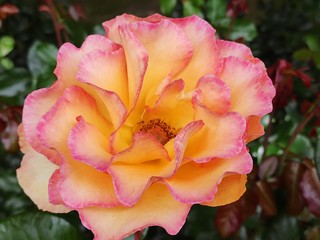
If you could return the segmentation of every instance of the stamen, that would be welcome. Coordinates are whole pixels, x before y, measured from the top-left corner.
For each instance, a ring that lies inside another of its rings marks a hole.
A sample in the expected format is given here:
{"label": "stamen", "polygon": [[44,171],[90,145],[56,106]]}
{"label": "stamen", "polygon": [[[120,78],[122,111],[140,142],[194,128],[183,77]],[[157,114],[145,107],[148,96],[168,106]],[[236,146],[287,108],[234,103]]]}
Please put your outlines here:
{"label": "stamen", "polygon": [[174,138],[177,134],[177,130],[173,127],[172,127],[168,124],[162,120],[158,118],[150,120],[148,122],[142,121],[138,123],[137,124],[138,130],[147,133],[152,134],[158,141],[164,145],[165,144],[170,140]]}

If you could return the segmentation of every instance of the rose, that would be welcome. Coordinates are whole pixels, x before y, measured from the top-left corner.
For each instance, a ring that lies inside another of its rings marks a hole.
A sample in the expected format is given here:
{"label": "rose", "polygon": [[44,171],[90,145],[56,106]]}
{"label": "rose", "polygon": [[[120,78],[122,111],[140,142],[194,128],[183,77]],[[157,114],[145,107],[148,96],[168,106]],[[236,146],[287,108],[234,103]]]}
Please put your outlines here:
{"label": "rose", "polygon": [[195,16],[179,19],[172,19],[156,14],[146,18],[140,18],[125,14],[103,24],[107,36],[90,35],[78,49],[68,42],[59,49],[55,72],[57,79],[53,86],[32,92],[25,101],[22,124],[19,129],[21,149],[25,154],[17,174],[19,182],[25,192],[37,205],[40,209],[58,213],[78,210],[83,225],[93,231],[96,239],[120,239],[148,226],[155,225],[162,226],[170,234],[176,234],[181,228],[192,205],[197,204],[217,206],[236,201],[245,191],[246,175],[252,169],[252,160],[245,145],[263,134],[263,128],[260,122],[261,117],[271,111],[275,91],[262,62],[252,56],[251,50],[242,44],[215,39],[215,29],[203,20]]}

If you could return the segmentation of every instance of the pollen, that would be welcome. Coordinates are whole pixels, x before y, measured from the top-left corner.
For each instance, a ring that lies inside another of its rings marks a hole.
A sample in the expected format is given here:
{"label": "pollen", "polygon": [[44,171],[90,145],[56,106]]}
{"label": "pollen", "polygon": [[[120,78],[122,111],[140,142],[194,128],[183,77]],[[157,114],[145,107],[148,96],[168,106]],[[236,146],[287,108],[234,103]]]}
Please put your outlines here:
{"label": "pollen", "polygon": [[152,135],[161,143],[164,145],[165,144],[170,140],[174,138],[177,134],[177,130],[173,127],[172,127],[164,121],[158,118],[147,121],[148,122],[142,121],[137,124],[138,130]]}

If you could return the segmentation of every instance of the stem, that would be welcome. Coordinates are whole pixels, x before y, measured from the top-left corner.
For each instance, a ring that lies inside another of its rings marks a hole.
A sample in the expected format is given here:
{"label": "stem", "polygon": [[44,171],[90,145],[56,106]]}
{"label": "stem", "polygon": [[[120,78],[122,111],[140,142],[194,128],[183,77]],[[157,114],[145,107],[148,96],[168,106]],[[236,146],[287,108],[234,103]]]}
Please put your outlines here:
{"label": "stem", "polygon": [[284,164],[285,161],[290,150],[289,149],[295,140],[297,136],[304,128],[307,124],[320,110],[320,98],[318,98],[315,102],[310,108],[309,112],[296,128],[292,134],[290,139],[289,139],[288,143],[280,160],[280,166]]}

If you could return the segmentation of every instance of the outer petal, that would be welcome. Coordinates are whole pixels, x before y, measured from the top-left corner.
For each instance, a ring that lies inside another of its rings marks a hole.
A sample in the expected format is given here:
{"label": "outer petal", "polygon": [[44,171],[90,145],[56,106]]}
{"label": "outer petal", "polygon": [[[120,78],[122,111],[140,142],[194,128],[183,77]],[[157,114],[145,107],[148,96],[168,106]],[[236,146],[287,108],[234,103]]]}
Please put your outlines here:
{"label": "outer petal", "polygon": [[107,21],[102,24],[106,32],[106,36],[115,42],[120,43],[122,42],[119,32],[119,26],[121,25],[125,25],[136,21],[142,18],[140,18],[130,14],[123,14],[119,16],[117,16],[117,17]]}
{"label": "outer petal", "polygon": [[77,78],[80,82],[89,83],[103,89],[117,93],[124,103],[128,105],[128,85],[126,63],[124,52],[122,48],[120,48],[112,52],[97,50],[91,52],[85,55],[81,60],[79,64],[79,68]]}
{"label": "outer petal", "polygon": [[252,160],[250,155],[245,148],[238,156],[228,159],[215,159],[206,163],[187,162],[178,169],[175,175],[171,179],[165,180],[175,198],[183,203],[194,204],[211,201],[214,198],[217,191],[217,186],[221,180],[226,174],[235,173],[246,174],[250,172],[252,168]]}
{"label": "outer petal", "polygon": [[95,127],[87,122],[81,117],[80,117],[77,124],[71,129],[68,139],[68,145],[72,155],[73,159],[75,159],[85,163],[101,171],[105,171],[109,164],[112,155],[109,152],[109,139]]}
{"label": "outer petal", "polygon": [[56,213],[63,213],[71,211],[63,205],[54,205],[49,202],[49,197],[48,188],[49,180],[51,176],[57,168],[57,166],[51,162],[44,156],[32,150],[30,150],[25,154],[21,163],[21,167],[17,171],[17,175],[18,181],[20,185],[24,191],[32,200],[37,205],[39,209]]}
{"label": "outer petal", "polygon": [[117,199],[113,188],[111,176],[107,173],[103,173],[87,165],[80,162],[74,161],[70,159],[65,159],[62,163],[60,170],[60,178],[58,184],[58,189],[60,193],[62,200],[69,206],[76,209],[90,206],[111,207],[121,205]]}
{"label": "outer petal", "polygon": [[141,230],[149,226],[160,226],[166,229],[167,232],[172,235],[177,234],[185,222],[188,213],[190,209],[190,205],[181,203],[175,200],[163,184],[156,183],[148,188],[137,204],[129,208],[125,207],[105,208],[87,208],[79,210],[81,220],[84,226],[92,230],[95,235],[95,240],[103,240],[122,239],[137,231]]}
{"label": "outer petal", "polygon": [[242,174],[232,174],[224,177],[218,186],[218,189],[213,200],[209,202],[203,203],[201,204],[204,205],[214,207],[228,204],[236,201],[243,195],[246,190],[246,188],[247,176]]}
{"label": "outer petal", "polygon": [[58,52],[57,59],[57,65],[54,71],[55,74],[63,86],[64,88],[77,83],[76,76],[78,69],[78,65],[82,56],[82,52],[76,47],[70,43],[64,43],[60,48]]}
{"label": "outer petal", "polygon": [[230,97],[231,96],[230,89],[227,84],[223,82],[223,81],[212,75],[207,75],[203,77],[198,81],[196,88],[201,90],[201,94],[199,94],[198,99],[199,102],[213,112],[222,114],[228,112],[231,106]]}
{"label": "outer petal", "polygon": [[247,122],[246,127],[247,125],[246,132],[246,141],[247,143],[252,141],[258,138],[263,135],[264,135],[264,128],[262,124],[260,123],[261,119],[261,117],[255,116],[250,116],[247,118]]}
{"label": "outer petal", "polygon": [[190,41],[191,41],[193,50],[194,50],[192,58],[190,62],[184,70],[176,77],[183,79],[186,83],[186,91],[189,91],[195,87],[198,80],[202,77],[207,74],[215,74],[219,71],[220,67],[220,62],[219,49],[217,48],[215,36],[215,31],[212,26],[202,19],[196,16],[192,16],[187,18],[177,19],[172,19],[185,33]]}
{"label": "outer petal", "polygon": [[188,145],[186,149],[185,156],[191,158],[197,162],[205,162],[213,158],[227,158],[232,157],[240,153],[244,145],[243,136],[246,125],[244,118],[239,114],[234,112],[230,112],[223,115],[213,113],[204,107],[195,103],[196,119],[201,119],[206,125],[189,140]]}
{"label": "outer petal", "polygon": [[112,159],[112,163],[109,168],[108,171],[112,177],[116,193],[118,198],[124,205],[131,206],[135,204],[143,193],[154,179],[168,177],[172,175],[175,169],[176,165],[174,161],[170,162],[170,160],[166,150],[153,136],[138,131],[134,136],[132,146],[126,150],[118,154]]}
{"label": "outer petal", "polygon": [[102,51],[112,51],[120,47],[108,39],[102,36],[96,35],[89,35],[86,39],[82,45],[80,50],[70,43],[66,43],[61,46],[58,52],[57,59],[57,66],[54,72],[58,78],[61,83],[65,88],[72,85],[79,85],[76,79],[77,74],[78,70],[78,66],[82,57],[86,54],[94,50],[98,49]]}
{"label": "outer petal", "polygon": [[55,150],[50,149],[43,145],[39,139],[36,133],[36,127],[40,120],[43,114],[45,114],[51,107],[57,99],[60,92],[59,87],[59,83],[55,83],[52,87],[35,91],[30,94],[26,99],[24,104],[22,120],[23,126],[23,130],[26,140],[31,146],[34,149],[38,152],[44,155],[51,161],[54,163],[59,163],[60,157]]}
{"label": "outer petal", "polygon": [[94,50],[100,50],[106,52],[112,52],[117,50],[120,46],[104,36],[95,34],[91,35],[90,35],[86,38],[81,47],[81,50],[84,54],[89,53]]}
{"label": "outer petal", "polygon": [[192,95],[187,95],[182,92],[185,83],[181,80],[176,81],[172,82],[165,87],[162,91],[158,100],[155,104],[155,106],[151,108],[147,108],[145,113],[144,120],[148,121],[149,119],[159,118],[164,121],[171,126],[177,128],[175,129],[180,129],[193,120],[194,116],[194,111],[191,100]]}
{"label": "outer petal", "polygon": [[80,87],[73,86],[66,89],[63,94],[54,105],[41,119],[37,127],[38,134],[42,141],[46,146],[54,148],[65,154],[69,152],[67,142],[68,135],[72,127],[77,123],[76,118],[81,115],[90,123],[96,126],[99,130],[107,135],[112,129],[106,120],[99,114],[95,100]]}
{"label": "outer petal", "polygon": [[[247,61],[244,61],[234,57],[227,57],[224,62],[224,66],[222,71],[219,75],[220,78],[227,83],[231,90],[231,111],[235,111],[241,113],[245,117],[252,115],[262,116],[272,110],[272,99],[274,95],[274,87],[268,84],[272,82],[268,77],[266,72],[261,70],[253,64]],[[267,89],[263,88],[267,87]]]}
{"label": "outer petal", "polygon": [[219,49],[221,57],[226,58],[230,56],[234,56],[243,60],[246,60],[252,62],[262,70],[265,70],[265,66],[263,62],[257,58],[253,57],[252,53],[250,49],[250,48],[243,44],[235,42],[218,39],[216,43]]}

